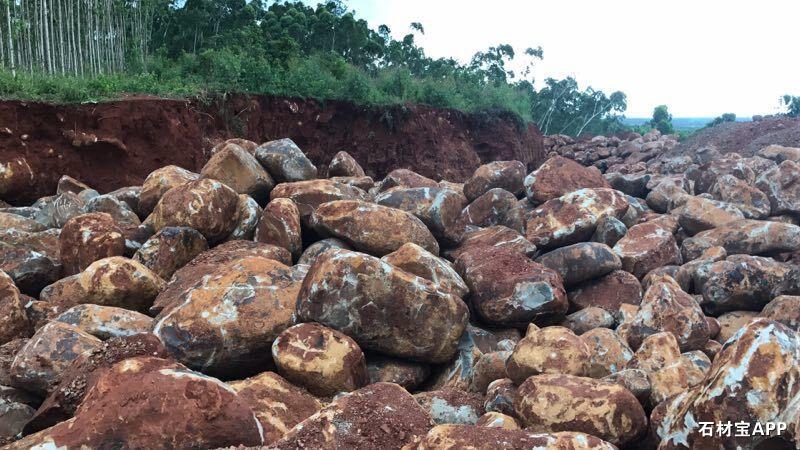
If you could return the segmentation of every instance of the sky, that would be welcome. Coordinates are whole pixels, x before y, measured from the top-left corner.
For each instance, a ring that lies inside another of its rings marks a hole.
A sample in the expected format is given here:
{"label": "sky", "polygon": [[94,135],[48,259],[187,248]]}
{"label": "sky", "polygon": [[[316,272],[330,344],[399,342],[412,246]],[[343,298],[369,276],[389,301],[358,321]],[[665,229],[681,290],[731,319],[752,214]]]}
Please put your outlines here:
{"label": "sky", "polygon": [[800,0],[765,0],[755,1],[727,0],[668,0],[664,1],[630,0],[347,0],[346,4],[374,28],[384,23],[390,27],[395,38],[408,34],[410,22],[421,21],[426,33],[416,39],[430,57],[452,57],[466,63],[475,52],[502,43],[510,43],[520,55],[525,48],[542,46],[545,59],[537,63],[533,74],[541,88],[544,78],[574,76],[582,87],[590,86],[608,92],[620,90],[626,93],[628,101],[627,117],[650,117],[655,106],[666,103],[674,117],[713,117],[730,111],[740,117],[781,112],[779,98],[784,94],[800,95],[800,37],[796,21],[800,14]]}

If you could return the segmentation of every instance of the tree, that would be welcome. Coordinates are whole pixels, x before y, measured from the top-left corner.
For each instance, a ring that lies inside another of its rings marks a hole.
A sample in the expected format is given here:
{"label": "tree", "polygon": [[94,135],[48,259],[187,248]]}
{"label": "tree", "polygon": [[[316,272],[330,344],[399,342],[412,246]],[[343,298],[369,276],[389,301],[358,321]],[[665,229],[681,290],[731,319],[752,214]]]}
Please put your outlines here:
{"label": "tree", "polygon": [[733,113],[725,113],[717,117],[703,127],[708,128],[713,127],[726,122],[735,122],[737,116]]}
{"label": "tree", "polygon": [[650,122],[651,127],[658,130],[663,134],[670,134],[674,132],[674,129],[672,123],[672,115],[670,114],[666,105],[659,105],[654,110],[652,119]]}
{"label": "tree", "polygon": [[791,117],[800,117],[800,96],[793,96],[788,94],[783,96],[782,102],[787,108],[787,115]]}

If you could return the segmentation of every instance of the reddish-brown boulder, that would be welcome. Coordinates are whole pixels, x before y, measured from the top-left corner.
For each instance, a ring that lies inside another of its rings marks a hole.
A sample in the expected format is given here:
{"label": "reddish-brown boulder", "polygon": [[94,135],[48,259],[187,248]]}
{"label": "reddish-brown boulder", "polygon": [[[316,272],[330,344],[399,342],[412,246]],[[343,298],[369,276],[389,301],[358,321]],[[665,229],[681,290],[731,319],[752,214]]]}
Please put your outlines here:
{"label": "reddish-brown boulder", "polygon": [[451,293],[463,299],[469,293],[469,289],[465,283],[449,261],[442,259],[413,243],[406,243],[397,250],[381,258],[381,260],[405,271],[431,281],[442,291]]}
{"label": "reddish-brown boulder", "polygon": [[417,450],[449,450],[464,449],[487,450],[504,448],[511,449],[573,450],[616,450],[615,446],[589,434],[570,432],[548,433],[536,433],[528,430],[508,429],[504,427],[467,425],[448,424],[437,426],[431,429],[418,445]]}
{"label": "reddish-brown boulder", "polygon": [[91,304],[81,304],[68,309],[53,319],[55,321],[75,326],[83,331],[100,339],[105,340],[116,337],[129,336],[147,332],[151,329],[153,321],[150,317],[138,312],[116,307]]}
{"label": "reddish-brown boulder", "polygon": [[121,230],[116,224],[111,216],[105,213],[90,213],[77,216],[69,220],[64,226],[60,235],[60,252],[62,264],[62,272],[64,276],[77,274],[87,268],[91,263],[104,258],[114,256],[123,256],[125,249],[125,239]]}
{"label": "reddish-brown boulder", "polygon": [[372,354],[367,357],[367,368],[371,384],[381,382],[395,383],[410,391],[414,390],[424,382],[430,373],[430,366],[427,364],[411,361],[404,359],[375,354]]}
{"label": "reddish-brown boulder", "polygon": [[800,331],[800,296],[781,295],[775,298],[764,307],[760,315],[762,317],[779,322],[788,327],[796,331]]}
{"label": "reddish-brown boulder", "polygon": [[670,211],[671,214],[677,216],[679,224],[689,235],[693,235],[699,232],[723,226],[731,222],[742,219],[746,216],[736,207],[730,204],[701,197],[689,196],[683,205]]}
{"label": "reddish-brown boulder", "polygon": [[0,230],[17,230],[23,232],[30,232],[28,233],[44,231],[47,227],[44,225],[31,218],[13,213],[0,211]]}
{"label": "reddish-brown boulder", "polygon": [[539,204],[583,188],[611,188],[609,184],[596,167],[585,167],[575,161],[559,156],[554,156],[545,161],[539,168],[528,175],[524,180],[526,195],[531,203]]}
{"label": "reddish-brown boulder", "polygon": [[223,147],[212,155],[201,171],[201,177],[214,179],[224,184],[240,194],[249,195],[262,204],[266,202],[275,183],[272,178],[259,163],[254,156],[238,145],[231,144]]}
{"label": "reddish-brown boulder", "polygon": [[683,241],[681,250],[685,260],[694,260],[710,247],[719,246],[723,247],[729,255],[736,254],[745,254],[756,255],[768,253],[795,252],[800,250],[800,226],[781,222],[761,221],[745,219],[729,223],[721,227],[705,231]]}
{"label": "reddish-brown boulder", "polygon": [[367,201],[371,198],[366,192],[356,187],[326,179],[310,180],[278,184],[270,194],[270,201],[279,198],[289,198],[294,201],[300,212],[301,218],[308,225],[312,212],[321,204],[338,200],[356,200]]}
{"label": "reddish-brown boulder", "polygon": [[294,182],[315,179],[317,176],[317,169],[296,144],[291,139],[286,138],[262,143],[255,151],[255,157],[258,161],[279,183],[288,182]]}
{"label": "reddish-brown boulder", "polygon": [[462,211],[466,205],[466,198],[459,192],[449,188],[431,187],[406,188],[397,187],[376,195],[375,202],[381,205],[406,211],[416,216],[428,227],[432,234],[444,244],[455,245],[461,240],[463,233],[463,224],[459,223]]}
{"label": "reddish-brown boulder", "polygon": [[255,233],[255,241],[284,248],[290,252],[294,260],[298,259],[302,252],[302,246],[300,212],[293,200],[286,198],[276,198],[268,203],[261,213]]}
{"label": "reddish-brown boulder", "polygon": [[744,255],[733,255],[724,260],[713,263],[708,269],[708,277],[703,286],[702,291],[705,309],[717,314],[728,311],[739,310],[759,311],[772,299],[782,294],[796,293],[800,287],[800,280],[796,279],[799,275],[793,275],[793,265],[779,262],[769,258]]}
{"label": "reddish-brown boulder", "polygon": [[175,272],[197,256],[208,249],[208,243],[201,233],[191,228],[185,227],[165,227],[145,242],[134,255],[133,259],[141,263],[165,280],[169,280]]}
{"label": "reddish-brown boulder", "polygon": [[330,178],[339,176],[342,177],[362,177],[366,175],[363,169],[355,159],[348,153],[344,151],[339,151],[332,159],[328,167],[328,177]]}
{"label": "reddish-brown boulder", "polygon": [[525,165],[519,161],[495,161],[480,166],[464,184],[464,194],[471,203],[473,201],[493,188],[500,188],[510,192],[516,196],[524,192]]}
{"label": "reddish-brown boulder", "polygon": [[200,179],[200,175],[174,165],[170,165],[158,169],[149,174],[145,179],[139,195],[138,210],[141,217],[145,217],[151,213],[162,196],[168,191],[173,188],[189,182]]}
{"label": "reddish-brown boulder", "polygon": [[321,254],[332,248],[351,250],[353,249],[345,242],[335,238],[326,238],[309,245],[303,252],[297,263],[299,265],[311,265]]}
{"label": "reddish-brown boulder", "polygon": [[575,312],[566,316],[565,320],[560,325],[572,330],[575,334],[580,335],[597,328],[614,328],[615,324],[615,318],[611,313],[599,307],[590,306]]}
{"label": "reddish-brown boulder", "polygon": [[579,376],[588,375],[591,352],[587,343],[566,327],[551,326],[530,332],[517,344],[507,362],[506,369],[509,378],[520,384],[532,375],[547,374],[567,374]]}
{"label": "reddish-brown boulder", "polygon": [[585,282],[568,291],[568,296],[570,303],[579,309],[594,306],[602,308],[612,314],[617,314],[621,304],[640,305],[642,296],[642,290],[641,285],[635,276],[622,270],[616,270],[602,277]]}
{"label": "reddish-brown boulder", "polygon": [[587,344],[590,352],[590,356],[587,361],[588,365],[586,376],[597,378],[615,374],[624,369],[632,358],[634,354],[625,341],[616,333],[610,329],[606,328],[596,328],[581,335],[581,339]]}
{"label": "reddish-brown boulder", "polygon": [[258,203],[251,196],[244,194],[238,194],[235,219],[233,230],[224,238],[225,241],[238,240],[252,240],[254,236],[255,232],[262,210]]}
{"label": "reddish-brown boulder", "polygon": [[0,346],[18,338],[30,336],[32,328],[31,324],[28,319],[24,304],[20,296],[20,293],[10,276],[0,270]]}
{"label": "reddish-brown boulder", "polygon": [[383,192],[396,187],[409,188],[430,187],[428,188],[438,187],[438,183],[433,180],[408,169],[395,169],[388,173],[378,186],[377,192]]}
{"label": "reddish-brown boulder", "polygon": [[486,247],[504,248],[521,254],[525,256],[532,257],[536,254],[536,246],[531,243],[521,234],[505,226],[498,225],[490,227],[466,232],[462,241],[458,247],[445,252],[445,256],[449,259],[453,261],[457,260],[462,255]]}
{"label": "reddish-brown boulder", "polygon": [[621,261],[611,248],[604,244],[588,242],[575,244],[553,250],[537,258],[536,262],[556,271],[561,277],[566,287],[603,276],[622,267]]}
{"label": "reddish-brown boulder", "polygon": [[738,208],[744,215],[747,219],[763,219],[770,215],[770,204],[768,196],[757,188],[752,186],[744,181],[731,175],[724,175],[718,178],[708,192],[718,200],[732,204]]}
{"label": "reddish-brown boulder", "polygon": [[765,193],[769,199],[771,207],[771,215],[788,214],[800,214],[800,163],[794,161],[786,160],[777,166],[761,174],[756,182],[756,187]]}
{"label": "reddish-brown boulder", "polygon": [[493,188],[476,198],[467,206],[463,210],[459,219],[460,227],[487,227],[495,225],[503,225],[521,233],[524,232],[525,223],[524,210],[518,206],[517,199],[512,193],[500,188]]}
{"label": "reddish-brown boulder", "polygon": [[670,231],[657,222],[645,222],[631,227],[626,235],[614,246],[614,250],[621,259],[623,270],[632,273],[638,278],[643,278],[647,273],[656,268],[668,265],[681,263],[681,255],[673,235]]}

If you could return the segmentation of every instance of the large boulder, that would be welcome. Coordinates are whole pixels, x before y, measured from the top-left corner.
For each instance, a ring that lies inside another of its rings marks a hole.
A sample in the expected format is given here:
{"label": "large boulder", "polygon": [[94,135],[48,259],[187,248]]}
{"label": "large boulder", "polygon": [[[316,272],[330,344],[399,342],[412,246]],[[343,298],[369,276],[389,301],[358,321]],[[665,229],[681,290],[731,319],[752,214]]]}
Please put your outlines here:
{"label": "large boulder", "polygon": [[613,375],[625,369],[628,363],[633,357],[634,353],[620,335],[608,328],[595,328],[584,333],[579,337],[589,346],[590,356],[587,362],[588,366],[587,376],[596,378]]}
{"label": "large boulder", "polygon": [[668,265],[681,263],[681,255],[673,234],[659,222],[651,221],[631,227],[625,237],[618,241],[614,248],[615,253],[619,256],[624,270],[633,274],[640,279],[653,269]]}
{"label": "large boulder", "polygon": [[384,256],[381,260],[412,274],[431,281],[442,291],[451,293],[463,299],[470,292],[468,287],[449,261],[442,259],[413,243],[406,243],[397,250]]}
{"label": "large boulder", "polygon": [[582,282],[600,277],[623,267],[620,259],[611,248],[604,244],[590,242],[576,244],[559,248],[538,257],[535,261],[555,271],[561,276],[565,286],[572,286]]}
{"label": "large boulder", "polygon": [[33,296],[39,296],[41,290],[46,286],[58,280],[60,273],[60,265],[43,253],[32,249],[0,242],[0,270],[9,275],[22,293]]}
{"label": "large boulder", "polygon": [[672,210],[670,214],[678,216],[678,222],[685,231],[691,235],[710,229],[716,228],[737,220],[743,219],[744,215],[738,208],[730,204],[700,197],[690,196],[683,205]]}
{"label": "large boulder", "polygon": [[520,384],[532,375],[547,374],[567,374],[579,376],[584,376],[588,375],[591,352],[586,342],[565,327],[554,326],[529,331],[527,335],[517,343],[506,363],[506,370],[508,375],[515,383]]}
{"label": "large boulder", "polygon": [[256,200],[245,194],[239,194],[237,202],[235,220],[234,226],[231,232],[226,236],[225,241],[238,240],[252,240],[254,236],[255,232],[262,210]]}
{"label": "large boulder", "polygon": [[268,173],[258,162],[255,157],[238,145],[227,145],[212,155],[201,171],[202,177],[213,179],[221,182],[240,194],[247,194],[262,204],[266,202],[275,183]]}
{"label": "large boulder", "polygon": [[291,253],[294,260],[298,259],[302,252],[302,243],[300,213],[296,204],[290,198],[276,198],[268,203],[261,213],[255,233],[255,241],[284,248]]}
{"label": "large boulder", "polygon": [[778,145],[770,145],[761,149],[757,153],[757,155],[774,161],[778,163],[781,163],[786,160],[790,160],[796,162],[800,162],[800,148],[794,147],[789,147]]}
{"label": "large boulder", "polygon": [[708,269],[708,277],[703,286],[702,293],[705,302],[703,306],[710,311],[718,314],[726,311],[741,310],[760,311],[768,302],[777,296],[783,294],[800,293],[800,271],[793,272],[791,265],[768,258],[745,255],[732,255],[725,260],[712,263]]}
{"label": "large boulder", "polygon": [[334,249],[322,254],[313,264],[304,280],[297,302],[297,316],[304,321],[315,321],[351,336],[363,348],[387,354],[421,361],[442,363],[448,361],[456,351],[458,340],[467,323],[468,315],[467,307],[459,297],[439,291],[432,282],[408,273],[368,255],[351,251]]}
{"label": "large boulder", "polygon": [[771,208],[768,196],[763,192],[755,187],[750,185],[744,181],[731,175],[725,175],[716,179],[716,181],[708,192],[718,200],[732,204],[740,210],[747,219],[763,219],[770,215]]}
{"label": "large boulder", "polygon": [[761,174],[756,182],[756,186],[768,196],[770,202],[772,215],[789,214],[800,214],[800,163],[788,160],[786,160],[776,167]]}
{"label": "large boulder", "polygon": [[338,200],[356,200],[367,201],[371,199],[365,191],[350,185],[326,179],[311,180],[282,183],[277,185],[270,194],[270,201],[279,198],[288,198],[294,201],[300,212],[304,224],[308,224],[313,211],[321,204]]}
{"label": "large boulder", "polygon": [[743,219],[729,223],[721,227],[701,232],[694,236],[683,241],[681,250],[686,260],[696,259],[708,248],[718,246],[723,247],[729,255],[736,254],[744,254],[757,255],[769,253],[791,252],[800,251],[800,227],[789,223]]}
{"label": "large boulder", "polygon": [[35,232],[44,231],[47,227],[34,219],[14,213],[0,211],[0,229],[5,230],[18,230],[24,232]]}
{"label": "large boulder", "polygon": [[762,317],[779,322],[788,327],[796,331],[800,331],[800,296],[781,295],[775,298],[764,307],[760,315]]}
{"label": "large boulder", "polygon": [[328,172],[327,174],[329,178],[336,177],[362,177],[366,175],[363,169],[355,159],[348,153],[344,151],[339,151],[332,159],[328,167]]}
{"label": "large boulder", "polygon": [[517,161],[495,161],[480,166],[464,184],[464,194],[470,202],[494,188],[500,188],[510,192],[515,195],[521,194],[524,190],[525,165],[521,162]]}
{"label": "large boulder", "polygon": [[60,253],[62,265],[62,274],[66,276],[76,274],[82,271],[95,261],[108,257],[124,255],[125,249],[125,239],[121,230],[110,215],[105,213],[90,213],[77,216],[69,220],[64,226],[60,235]]}
{"label": "large boulder", "polygon": [[0,270],[0,346],[20,337],[26,337],[30,335],[31,327],[20,293],[10,276]]}
{"label": "large boulder", "polygon": [[149,174],[145,179],[139,195],[138,207],[138,211],[141,217],[145,217],[151,213],[162,196],[171,189],[191,181],[198,180],[200,175],[174,165],[170,165],[158,169]]}
{"label": "large boulder", "polygon": [[406,211],[361,201],[342,200],[322,204],[315,211],[312,220],[313,226],[323,232],[345,240],[357,250],[380,256],[393,252],[408,242],[412,242],[435,254],[439,253],[439,244],[421,220]]}
{"label": "large boulder", "polygon": [[604,179],[600,171],[594,167],[585,167],[575,161],[559,156],[554,156],[545,161],[539,168],[528,175],[524,181],[526,196],[532,204],[539,204],[557,198],[574,191],[585,188],[611,188],[609,182]]}
{"label": "large boulder", "polygon": [[86,211],[90,213],[105,213],[110,215],[116,224],[122,228],[137,228],[141,223],[141,221],[133,209],[124,201],[112,195],[107,194],[94,197],[86,203]]}
{"label": "large boulder", "polygon": [[497,225],[490,227],[466,232],[460,245],[454,249],[451,249],[445,252],[445,256],[449,259],[455,261],[464,254],[486,247],[503,248],[530,257],[534,257],[538,249],[522,235],[520,233],[502,225]]}
{"label": "large boulder", "polygon": [[280,183],[301,181],[313,179],[317,178],[317,169],[314,165],[291,139],[286,138],[272,141],[261,144],[255,151],[255,157],[262,166]]}
{"label": "large boulder", "polygon": [[432,187],[423,187],[411,188],[397,187],[376,195],[375,202],[381,205],[406,211],[414,215],[424,223],[435,237],[445,244],[456,244],[462,239],[463,227],[459,222],[462,211],[467,203],[466,198],[459,192],[450,188]]}
{"label": "large boulder", "polygon": [[141,263],[165,280],[169,280],[175,272],[197,256],[208,249],[208,244],[203,235],[193,228],[185,227],[164,227],[150,238],[134,254],[133,259]]}
{"label": "large boulder", "polygon": [[621,304],[640,305],[642,296],[642,288],[640,282],[634,275],[622,270],[616,270],[602,277],[585,282],[568,291],[568,297],[570,304],[579,309],[590,307],[600,307],[612,314],[617,314]]}
{"label": "large boulder", "polygon": [[152,328],[153,319],[141,313],[122,308],[92,304],[80,304],[65,311],[53,319],[53,321],[73,325],[81,330],[102,340],[106,340],[116,337],[128,336],[148,332]]}
{"label": "large boulder", "polygon": [[397,187],[404,188],[433,187],[437,187],[440,185],[435,181],[411,170],[402,168],[393,170],[387,174],[377,187],[376,191],[379,193],[384,192]]}
{"label": "large boulder", "polygon": [[520,232],[524,232],[525,221],[523,209],[519,207],[516,197],[511,193],[500,188],[493,188],[476,198],[467,206],[463,210],[459,221],[462,227],[488,227],[494,225],[503,225],[516,231]]}
{"label": "large boulder", "polygon": [[431,429],[418,445],[417,450],[436,450],[475,449],[486,450],[502,448],[506,449],[577,450],[617,450],[614,445],[588,434],[572,432],[546,433],[536,433],[532,431],[473,425],[446,424],[437,426]]}

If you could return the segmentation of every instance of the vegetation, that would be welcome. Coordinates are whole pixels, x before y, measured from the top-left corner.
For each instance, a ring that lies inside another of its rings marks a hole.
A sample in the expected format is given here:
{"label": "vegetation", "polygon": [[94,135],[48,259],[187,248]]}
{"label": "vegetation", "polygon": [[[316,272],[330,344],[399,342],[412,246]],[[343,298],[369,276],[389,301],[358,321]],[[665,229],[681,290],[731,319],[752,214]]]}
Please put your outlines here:
{"label": "vegetation", "polygon": [[703,128],[710,128],[721,124],[727,122],[736,122],[736,114],[732,113],[725,113],[717,117],[704,126]]}
{"label": "vegetation", "polygon": [[800,96],[793,96],[788,94],[783,96],[781,100],[782,104],[787,107],[787,115],[791,117],[800,117]]}
{"label": "vegetation", "polygon": [[651,127],[658,130],[663,134],[670,134],[674,132],[672,121],[672,115],[670,114],[666,105],[660,105],[655,107],[652,118],[650,122]]}
{"label": "vegetation", "polygon": [[[362,104],[420,103],[472,112],[501,110],[511,112],[524,121],[536,121],[546,133],[611,133],[624,129],[619,120],[627,105],[623,92],[607,94],[589,87],[581,91],[575,79],[547,79],[538,91],[534,87],[533,68],[543,57],[543,49],[531,47],[521,52],[504,43],[476,53],[467,64],[448,58],[429,58],[415,40],[425,32],[423,25],[415,21],[401,39],[394,39],[385,24],[373,30],[340,1],[332,1],[312,7],[300,2],[275,2],[268,5],[266,0],[0,0],[0,97],[38,99],[63,102],[95,101],[132,93],[172,96],[202,95],[208,92],[240,92],[347,100]],[[521,67],[517,74],[509,67]]]}

